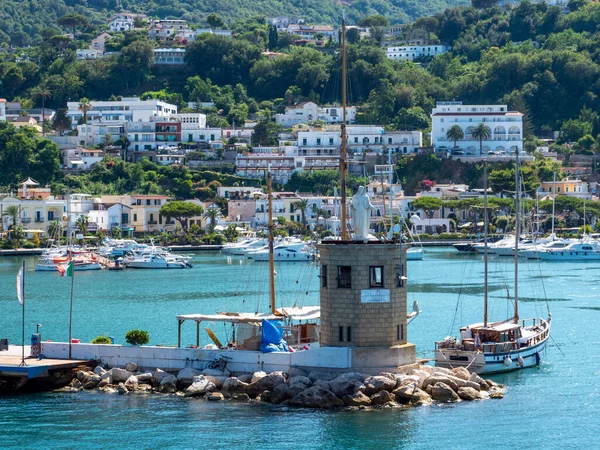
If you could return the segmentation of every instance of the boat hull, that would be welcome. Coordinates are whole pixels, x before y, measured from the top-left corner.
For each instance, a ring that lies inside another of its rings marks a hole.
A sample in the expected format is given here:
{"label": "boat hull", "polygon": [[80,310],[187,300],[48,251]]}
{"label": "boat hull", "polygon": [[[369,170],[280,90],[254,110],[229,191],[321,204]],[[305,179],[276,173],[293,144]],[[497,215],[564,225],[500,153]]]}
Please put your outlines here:
{"label": "boat hull", "polygon": [[180,262],[164,262],[160,263],[140,262],[131,262],[126,264],[126,268],[139,269],[146,269],[150,270],[155,269],[182,269],[191,268],[191,265]]}
{"label": "boat hull", "polygon": [[524,347],[503,352],[486,352],[470,350],[464,350],[453,348],[437,348],[435,351],[435,366],[450,369],[458,367],[463,367],[472,372],[479,374],[491,374],[502,373],[536,366],[540,364],[545,353],[550,330],[548,322],[547,332],[544,338],[539,340],[535,345]]}
{"label": "boat hull", "polygon": [[424,253],[422,248],[418,248],[416,249],[411,249],[407,250],[406,255],[406,259],[409,260],[422,260],[423,258],[423,253]]}
{"label": "boat hull", "polygon": [[[97,263],[88,263],[90,264],[75,265],[74,270],[78,271],[100,270],[101,266]],[[55,272],[58,271],[55,265],[51,265],[37,264],[34,271],[51,271]]]}

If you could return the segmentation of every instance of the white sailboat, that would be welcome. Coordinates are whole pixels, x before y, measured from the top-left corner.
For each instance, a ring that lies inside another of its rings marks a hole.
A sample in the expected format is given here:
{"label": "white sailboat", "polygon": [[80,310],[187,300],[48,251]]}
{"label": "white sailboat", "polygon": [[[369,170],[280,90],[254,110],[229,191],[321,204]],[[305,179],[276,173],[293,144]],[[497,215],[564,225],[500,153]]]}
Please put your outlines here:
{"label": "white sailboat", "polygon": [[[500,373],[540,365],[550,335],[551,315],[546,318],[520,319],[518,307],[518,252],[520,229],[520,219],[517,213],[515,240],[515,270],[514,313],[513,317],[503,321],[493,322],[488,321],[488,262],[487,239],[488,229],[487,192],[486,188],[485,203],[485,234],[484,261],[484,319],[482,323],[475,323],[460,329],[460,340],[450,337],[435,343],[435,366],[447,368],[463,367],[472,372],[480,374]],[[516,186],[519,186],[519,167],[517,154],[516,165]],[[487,163],[484,163],[484,176],[487,189]],[[516,210],[518,212],[519,195],[518,190],[515,196]]]}

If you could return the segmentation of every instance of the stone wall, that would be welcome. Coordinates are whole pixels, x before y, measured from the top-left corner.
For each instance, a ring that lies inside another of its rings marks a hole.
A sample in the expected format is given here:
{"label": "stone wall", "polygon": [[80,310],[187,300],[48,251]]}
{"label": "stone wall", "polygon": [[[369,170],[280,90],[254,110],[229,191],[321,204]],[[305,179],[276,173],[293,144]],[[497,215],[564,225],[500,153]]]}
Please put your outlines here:
{"label": "stone wall", "polygon": [[[397,281],[400,262],[400,251],[398,245],[387,243],[350,243],[346,244],[320,244],[321,265],[326,267],[327,287],[321,287],[321,345],[337,347],[389,347],[407,344],[407,323],[406,286],[399,287]],[[364,290],[389,290],[390,295],[389,302],[377,303],[368,303],[360,301]],[[384,266],[383,288],[370,288],[370,266]],[[338,266],[351,266],[351,288],[338,288]],[[405,252],[402,256],[403,275],[406,276]],[[342,340],[340,340],[340,327],[343,327]],[[351,336],[348,340],[348,326],[351,330]]]}

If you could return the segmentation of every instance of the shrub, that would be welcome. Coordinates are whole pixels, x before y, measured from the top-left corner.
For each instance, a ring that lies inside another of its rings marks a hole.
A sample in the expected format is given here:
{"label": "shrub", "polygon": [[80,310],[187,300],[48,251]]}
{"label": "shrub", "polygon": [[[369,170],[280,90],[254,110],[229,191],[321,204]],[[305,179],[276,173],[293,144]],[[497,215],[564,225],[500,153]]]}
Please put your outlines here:
{"label": "shrub", "polygon": [[92,344],[111,344],[111,340],[108,336],[104,335],[102,336],[98,336],[91,341]]}
{"label": "shrub", "polygon": [[150,340],[149,338],[149,334],[147,331],[134,329],[126,333],[125,338],[126,342],[131,345],[135,346],[148,344]]}

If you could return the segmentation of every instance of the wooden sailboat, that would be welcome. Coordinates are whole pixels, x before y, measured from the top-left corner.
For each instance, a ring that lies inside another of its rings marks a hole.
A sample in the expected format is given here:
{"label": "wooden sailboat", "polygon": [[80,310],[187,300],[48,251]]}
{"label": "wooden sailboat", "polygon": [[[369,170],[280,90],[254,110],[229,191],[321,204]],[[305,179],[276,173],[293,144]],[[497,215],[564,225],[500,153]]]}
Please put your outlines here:
{"label": "wooden sailboat", "polygon": [[[515,261],[514,314],[512,318],[498,322],[488,322],[488,253],[487,248],[488,222],[487,199],[487,162],[484,163],[485,195],[484,199],[485,217],[484,278],[484,313],[483,322],[460,328],[460,340],[450,337],[435,343],[435,366],[448,368],[463,367],[473,373],[484,374],[506,372],[539,365],[542,359],[550,334],[551,314],[546,318],[520,319],[518,307],[518,250],[520,230],[520,219],[517,213],[515,236]],[[515,176],[516,183],[515,210],[519,211],[519,163],[517,154]]]}

